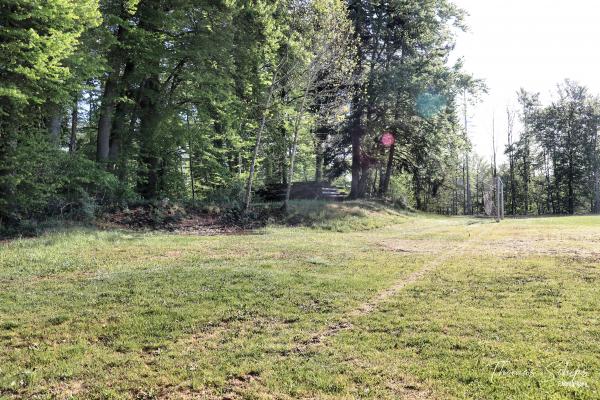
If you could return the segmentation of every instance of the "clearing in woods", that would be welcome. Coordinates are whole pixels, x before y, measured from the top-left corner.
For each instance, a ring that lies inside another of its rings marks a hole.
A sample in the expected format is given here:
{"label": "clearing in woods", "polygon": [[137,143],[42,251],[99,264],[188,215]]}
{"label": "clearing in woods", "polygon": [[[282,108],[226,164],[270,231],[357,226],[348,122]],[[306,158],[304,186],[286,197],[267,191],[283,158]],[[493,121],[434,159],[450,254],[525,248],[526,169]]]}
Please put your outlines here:
{"label": "clearing in woods", "polygon": [[600,217],[581,217],[518,219],[496,224],[491,221],[401,214],[375,206],[333,205],[337,217],[312,228],[270,227],[256,234],[205,237],[152,233],[81,230],[50,234],[40,238],[0,244],[0,398],[145,398],[174,399],[263,398],[484,399],[558,398],[598,399],[600,386]]}

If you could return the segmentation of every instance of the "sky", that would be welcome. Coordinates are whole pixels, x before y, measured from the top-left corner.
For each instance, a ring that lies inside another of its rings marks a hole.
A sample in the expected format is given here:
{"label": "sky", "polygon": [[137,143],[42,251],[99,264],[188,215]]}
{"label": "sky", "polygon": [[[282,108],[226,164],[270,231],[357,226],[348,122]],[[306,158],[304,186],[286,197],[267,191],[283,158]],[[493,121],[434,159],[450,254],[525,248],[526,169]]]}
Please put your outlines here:
{"label": "sky", "polygon": [[492,120],[495,119],[498,154],[502,153],[506,142],[506,107],[517,108],[516,92],[522,87],[531,92],[539,92],[544,103],[551,101],[557,84],[568,78],[588,87],[593,94],[600,94],[600,0],[452,0],[455,4],[467,12],[466,22],[469,27],[469,32],[458,34],[455,56],[464,58],[464,70],[485,81],[490,91],[483,97],[480,103],[470,109],[469,135],[477,153],[490,159],[492,154]]}

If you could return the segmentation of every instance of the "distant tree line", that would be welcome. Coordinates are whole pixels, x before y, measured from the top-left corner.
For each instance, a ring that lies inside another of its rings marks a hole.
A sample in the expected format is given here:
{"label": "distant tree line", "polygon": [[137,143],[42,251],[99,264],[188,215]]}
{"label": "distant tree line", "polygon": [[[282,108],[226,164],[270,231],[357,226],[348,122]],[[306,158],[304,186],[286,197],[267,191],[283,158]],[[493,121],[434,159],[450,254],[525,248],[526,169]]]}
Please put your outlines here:
{"label": "distant tree line", "polygon": [[506,187],[506,209],[509,214],[600,212],[600,179],[597,137],[599,100],[574,82],[564,82],[551,105],[541,105],[537,94],[519,92],[520,112],[508,111],[507,164],[497,166],[471,152],[468,118],[470,107],[485,90],[485,85],[462,71],[461,63],[449,64],[456,30],[464,29],[462,12],[449,1],[269,0],[249,1],[159,0],[7,0],[0,3],[0,228],[19,228],[55,216],[78,219],[90,218],[106,207],[167,198],[183,202],[207,202],[250,208],[256,189],[275,183],[290,188],[292,182],[313,180],[348,186],[349,198],[382,198],[421,210],[452,214],[484,213],[492,176],[501,175]]}
{"label": "distant tree line", "polygon": [[600,100],[589,93],[588,89],[574,82],[568,80],[559,86],[554,99],[549,105],[541,105],[538,94],[528,93],[522,90],[518,95],[522,125],[520,137],[515,141],[509,133],[508,142],[505,152],[508,163],[502,167],[501,173],[507,188],[506,211],[513,215],[544,214],[600,213],[600,166],[598,142],[598,131],[600,120]]}
{"label": "distant tree line", "polygon": [[[427,210],[454,215],[490,214],[494,206],[494,178],[499,177],[504,184],[505,211],[507,215],[552,215],[600,213],[600,149],[598,141],[598,130],[600,126],[600,99],[590,93],[588,89],[570,80],[566,80],[558,86],[551,103],[543,105],[539,94],[528,92],[522,89],[517,93],[518,109],[507,108],[505,116],[507,129],[506,133],[494,132],[490,135],[496,144],[504,134],[507,144],[504,149],[505,162],[497,165],[495,153],[503,150],[494,148],[494,155],[489,161],[469,151],[454,171],[449,169],[447,178],[436,199],[427,199]],[[466,114],[464,126],[468,125]]]}

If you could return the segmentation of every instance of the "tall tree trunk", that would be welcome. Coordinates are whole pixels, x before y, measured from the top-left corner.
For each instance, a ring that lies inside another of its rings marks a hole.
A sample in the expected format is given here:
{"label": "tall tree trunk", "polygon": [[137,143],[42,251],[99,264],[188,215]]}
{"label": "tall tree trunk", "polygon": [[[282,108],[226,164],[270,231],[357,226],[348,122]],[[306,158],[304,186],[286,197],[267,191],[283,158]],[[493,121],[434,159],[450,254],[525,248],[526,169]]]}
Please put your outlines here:
{"label": "tall tree trunk", "polygon": [[360,118],[355,117],[355,119],[352,123],[351,130],[352,156],[351,177],[351,185],[350,198],[355,199],[359,198],[361,171],[361,149],[362,127],[360,124]]}
{"label": "tall tree trunk", "polygon": [[467,152],[466,163],[466,210],[468,215],[472,215],[473,213],[472,195],[471,190],[470,176],[469,155]]}
{"label": "tall tree trunk", "polygon": [[151,199],[156,198],[159,190],[159,184],[161,162],[156,143],[156,135],[160,120],[158,105],[160,93],[160,84],[158,75],[154,74],[146,79],[143,84],[141,89],[140,112],[140,158],[142,169],[140,172],[143,179],[139,180],[138,187],[139,193],[146,199]]}
{"label": "tall tree trunk", "polygon": [[265,129],[267,117],[271,104],[277,78],[277,72],[274,72],[268,94],[266,104],[262,113],[260,125],[256,136],[252,159],[250,164],[248,181],[246,187],[244,203],[244,210],[247,211],[250,207],[252,196],[252,188],[256,165],[261,144],[262,136]]}
{"label": "tall tree trunk", "polygon": [[600,172],[598,166],[595,167],[594,176],[594,202],[593,213],[596,214],[600,214]]}
{"label": "tall tree trunk", "polygon": [[593,203],[593,207],[592,212],[595,214],[600,214],[600,158],[598,154],[599,151],[598,146],[598,128],[599,127],[595,126],[593,135],[592,150],[593,174],[593,184],[594,188]]}
{"label": "tall tree trunk", "polygon": [[[362,119],[364,114],[363,89],[363,83],[356,83],[354,86],[354,93],[351,104],[352,107],[349,124],[349,131],[351,139],[352,153],[351,178],[351,188],[349,196],[352,200],[360,197],[360,187],[362,152],[361,143],[364,131],[362,124]],[[363,51],[361,45],[358,48],[358,62],[355,69],[355,76],[362,76],[364,68],[363,61]],[[364,27],[357,24],[357,32]],[[357,5],[362,3],[356,2]]]}
{"label": "tall tree trunk", "polygon": [[544,164],[546,184],[547,211],[547,213],[554,212],[554,203],[552,197],[552,193],[549,162],[549,157],[545,149],[543,154],[544,160]]}
{"label": "tall tree trunk", "polygon": [[[464,167],[466,171],[463,172],[463,179],[465,186],[465,195],[464,214],[471,215],[473,211],[472,204],[472,198],[470,182],[469,157],[469,153],[468,148],[465,152],[465,162]],[[466,87],[463,91],[464,111],[465,142],[468,142],[468,120],[467,97],[467,91]]]}
{"label": "tall tree trunk", "polygon": [[[422,210],[422,201],[421,196],[422,188],[420,176],[418,171],[415,171],[413,175],[414,188],[416,205],[417,210]],[[458,208],[458,205],[456,205],[456,208]],[[458,210],[456,210],[456,213],[458,213]]]}
{"label": "tall tree trunk", "polygon": [[295,161],[296,155],[299,130],[304,114],[307,100],[312,83],[313,78],[311,73],[308,78],[304,91],[302,100],[294,126],[292,148],[291,147],[290,164],[287,186],[283,210],[288,211],[289,203],[293,181]]}
{"label": "tall tree trunk", "polygon": [[62,110],[60,106],[53,103],[50,107],[50,116],[48,122],[48,130],[50,138],[51,143],[57,146],[60,144],[60,135],[62,126],[63,116]]}
{"label": "tall tree trunk", "polygon": [[524,203],[524,207],[525,215],[529,215],[529,180],[530,176],[529,171],[529,160],[528,151],[526,151],[527,155],[524,155],[524,160],[523,158],[524,166],[524,186],[525,192]]}
{"label": "tall tree trunk", "polygon": [[[116,104],[110,136],[109,154],[108,159],[113,162],[117,162],[121,154],[122,150],[123,142],[126,136],[127,126],[127,116],[132,113],[132,107],[128,101],[120,101]],[[130,85],[131,76],[134,70],[134,64],[132,61],[128,60],[125,65],[123,75],[120,80],[120,84],[118,90],[120,97],[125,97],[132,102],[134,99],[134,92]]]}
{"label": "tall tree trunk", "polygon": [[380,194],[383,197],[388,193],[389,189],[390,182],[393,169],[393,164],[395,152],[395,142],[390,146],[389,150],[387,163],[385,173],[381,181]]}
{"label": "tall tree trunk", "polygon": [[[110,65],[110,70],[104,85],[104,89],[101,102],[98,124],[97,144],[96,157],[98,161],[103,162],[109,160],[111,131],[113,125],[113,121],[116,101],[118,94],[119,79],[122,62],[121,60],[122,56],[119,46],[115,45],[108,55],[108,61]],[[124,30],[122,26],[119,26],[116,36],[119,43],[123,40]]]}
{"label": "tall tree trunk", "polygon": [[77,143],[78,115],[78,100],[79,96],[75,94],[74,102],[71,114],[71,127],[69,143],[69,153],[72,154],[76,153]]}
{"label": "tall tree trunk", "polygon": [[323,179],[324,159],[324,146],[326,133],[321,132],[316,133],[314,138],[315,156],[315,181],[320,183]]}
{"label": "tall tree trunk", "polygon": [[191,186],[192,196],[192,200],[194,203],[196,199],[195,184],[194,169],[193,156],[194,156],[192,144],[192,140],[191,136],[190,127],[189,115],[190,114],[186,113],[186,119],[188,138],[188,147],[189,165]]}
{"label": "tall tree trunk", "polygon": [[371,172],[372,172],[370,167],[367,163],[363,163],[362,167],[361,165],[359,184],[358,191],[357,196],[358,194],[358,198],[362,198],[366,195],[368,187],[369,182],[371,178]]}
{"label": "tall tree trunk", "polygon": [[104,161],[108,160],[110,147],[110,131],[112,126],[112,122],[116,92],[117,83],[114,74],[110,73],[109,77],[106,81],[102,100],[100,108],[100,115],[98,123],[97,148],[96,155],[97,161]]}
{"label": "tall tree trunk", "polygon": [[571,154],[569,155],[568,178],[568,208],[569,214],[573,215],[575,211],[574,190],[574,172],[573,155]]}
{"label": "tall tree trunk", "polygon": [[509,155],[510,180],[511,180],[510,184],[511,198],[511,213],[513,216],[516,215],[516,187],[514,167],[514,158],[511,151]]}

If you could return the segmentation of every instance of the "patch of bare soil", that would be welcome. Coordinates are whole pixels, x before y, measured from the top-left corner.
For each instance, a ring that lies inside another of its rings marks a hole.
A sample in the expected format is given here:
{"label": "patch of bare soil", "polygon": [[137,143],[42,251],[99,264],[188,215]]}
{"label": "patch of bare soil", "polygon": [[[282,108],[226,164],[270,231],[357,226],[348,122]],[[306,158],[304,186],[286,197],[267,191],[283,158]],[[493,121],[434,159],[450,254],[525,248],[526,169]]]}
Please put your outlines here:
{"label": "patch of bare soil", "polygon": [[[185,386],[175,386],[163,389],[157,398],[161,400],[239,400],[249,398],[248,393],[253,388],[260,390],[261,398],[265,399],[276,398],[270,395],[265,391],[260,389],[260,375],[256,372],[252,371],[248,373],[231,377],[228,382],[222,393],[212,390],[205,389],[201,390],[194,390]],[[278,396],[277,399],[282,399],[282,396]]]}
{"label": "patch of bare soil", "polygon": [[226,222],[222,216],[199,211],[187,210],[175,205],[166,205],[158,206],[150,204],[138,206],[114,211],[106,214],[96,222],[100,228],[116,228],[138,230],[154,230],[185,234],[201,235],[205,236],[242,233],[248,231],[245,227]]}
{"label": "patch of bare soil", "polygon": [[600,261],[600,245],[590,241],[581,240],[577,241],[549,239],[532,237],[533,238],[509,238],[500,240],[480,241],[473,241],[468,250],[474,252],[485,255],[494,256],[499,256],[505,258],[515,258],[527,256],[544,256],[572,258],[578,260],[595,262]]}
{"label": "patch of bare soil", "polygon": [[158,399],[163,400],[216,400],[221,398],[217,395],[208,391],[195,391],[189,388],[183,387],[174,387],[163,390],[157,397]]}
{"label": "patch of bare soil", "polygon": [[385,240],[378,244],[383,248],[383,249],[399,253],[416,254],[426,254],[437,253],[451,250],[451,248],[456,244],[449,244],[443,241],[422,240],[412,239],[395,239],[391,240]]}
{"label": "patch of bare soil", "polygon": [[49,390],[54,399],[60,400],[64,400],[76,398],[81,395],[84,390],[84,382],[80,380],[73,380],[69,381],[62,381],[55,385]]}
{"label": "patch of bare soil", "polygon": [[422,387],[421,385],[410,383],[403,381],[394,382],[387,385],[388,389],[398,396],[399,399],[408,400],[427,400],[436,398],[431,390]]}

